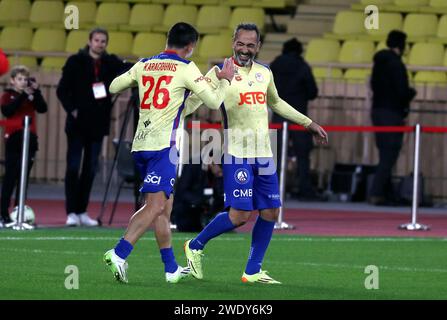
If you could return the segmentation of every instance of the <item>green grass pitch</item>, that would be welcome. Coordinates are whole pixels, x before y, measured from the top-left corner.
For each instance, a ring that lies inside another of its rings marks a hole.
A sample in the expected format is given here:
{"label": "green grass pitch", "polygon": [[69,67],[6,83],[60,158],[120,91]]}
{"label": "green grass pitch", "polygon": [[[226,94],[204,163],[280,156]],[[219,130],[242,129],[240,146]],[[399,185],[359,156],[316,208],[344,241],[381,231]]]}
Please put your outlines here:
{"label": "green grass pitch", "polygon": [[[240,279],[245,266],[250,244],[250,234],[232,233],[223,235],[211,241],[205,251],[203,281],[190,278],[177,284],[165,283],[163,267],[153,233],[149,232],[139,241],[129,259],[129,284],[117,283],[102,261],[103,253],[114,246],[124,230],[110,229],[76,229],[42,229],[20,232],[9,230],[0,230],[0,299],[90,299],[211,300],[291,300],[314,299],[447,299],[447,239],[419,238],[359,238],[274,235],[262,266],[276,279],[282,281],[283,285],[269,286],[258,284],[243,284]],[[173,245],[177,260],[180,264],[185,265],[183,242],[194,235],[185,233],[173,233]],[[370,274],[364,272],[367,265],[378,266],[378,289],[365,289],[365,280]],[[76,266],[79,273],[79,288],[70,290],[65,287],[66,279],[72,273],[65,273],[67,266]]]}

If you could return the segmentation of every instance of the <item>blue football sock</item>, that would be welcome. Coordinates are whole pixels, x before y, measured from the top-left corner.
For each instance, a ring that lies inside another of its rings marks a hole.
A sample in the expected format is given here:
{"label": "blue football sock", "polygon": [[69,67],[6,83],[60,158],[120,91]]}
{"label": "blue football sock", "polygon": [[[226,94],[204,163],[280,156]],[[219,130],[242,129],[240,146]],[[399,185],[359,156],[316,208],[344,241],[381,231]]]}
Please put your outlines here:
{"label": "blue football sock", "polygon": [[121,238],[117,245],[116,244],[115,251],[116,255],[125,260],[130,254],[133,249],[133,248],[132,244],[123,238]]}
{"label": "blue football sock", "polygon": [[217,236],[221,234],[234,229],[235,227],[231,221],[229,217],[229,212],[222,212],[217,214],[213,220],[201,231],[199,235],[190,242],[189,247],[195,250],[202,250],[208,241]]}
{"label": "blue football sock", "polygon": [[174,255],[172,247],[168,248],[160,249],[161,258],[165,266],[165,272],[173,273],[177,270],[178,266],[176,261]]}
{"label": "blue football sock", "polygon": [[252,231],[252,240],[250,252],[245,272],[246,274],[251,275],[259,272],[260,271],[263,259],[271,239],[275,223],[276,222],[264,220],[259,215],[258,217]]}

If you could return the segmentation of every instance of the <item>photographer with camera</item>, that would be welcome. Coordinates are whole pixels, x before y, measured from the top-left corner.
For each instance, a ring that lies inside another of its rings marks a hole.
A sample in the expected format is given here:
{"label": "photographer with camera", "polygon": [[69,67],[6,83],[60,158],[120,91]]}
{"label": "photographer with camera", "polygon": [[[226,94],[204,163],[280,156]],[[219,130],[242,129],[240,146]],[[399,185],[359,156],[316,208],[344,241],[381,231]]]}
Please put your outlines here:
{"label": "photographer with camera", "polygon": [[38,138],[36,132],[36,112],[41,113],[47,112],[47,105],[39,89],[36,79],[30,77],[29,68],[19,65],[12,68],[10,75],[10,87],[6,89],[0,99],[1,111],[6,120],[4,132],[5,144],[5,173],[2,186],[1,195],[1,217],[4,224],[12,223],[9,213],[9,209],[12,193],[16,186],[16,191],[15,204],[17,207],[19,196],[18,194],[19,190],[18,184],[20,180],[24,120],[25,116],[30,116],[30,135],[29,146],[28,169],[28,178],[33,164],[35,155],[38,149]]}

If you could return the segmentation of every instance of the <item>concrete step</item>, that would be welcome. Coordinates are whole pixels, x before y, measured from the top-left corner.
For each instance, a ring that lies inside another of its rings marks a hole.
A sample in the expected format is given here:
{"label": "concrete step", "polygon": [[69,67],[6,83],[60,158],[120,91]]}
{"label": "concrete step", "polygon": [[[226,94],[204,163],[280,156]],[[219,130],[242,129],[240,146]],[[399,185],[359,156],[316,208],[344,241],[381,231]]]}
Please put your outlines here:
{"label": "concrete step", "polygon": [[322,5],[326,6],[329,5],[346,6],[350,6],[351,4],[361,2],[358,0],[308,0],[304,1],[305,4],[318,5]]}
{"label": "concrete step", "polygon": [[297,8],[296,13],[305,13],[316,14],[314,13],[333,15],[335,16],[338,11],[346,9],[349,9],[349,6],[338,6],[330,5],[326,6],[314,5],[301,4],[303,5],[298,5]]}
{"label": "concrete step", "polygon": [[332,14],[328,14],[312,13],[313,14],[307,13],[296,13],[293,19],[303,20],[310,21],[328,21],[333,22],[335,18],[336,17]]}
{"label": "concrete step", "polygon": [[303,20],[301,19],[294,19],[290,20],[287,26],[287,32],[292,33],[310,35],[320,35],[331,30],[333,25],[332,21]]}

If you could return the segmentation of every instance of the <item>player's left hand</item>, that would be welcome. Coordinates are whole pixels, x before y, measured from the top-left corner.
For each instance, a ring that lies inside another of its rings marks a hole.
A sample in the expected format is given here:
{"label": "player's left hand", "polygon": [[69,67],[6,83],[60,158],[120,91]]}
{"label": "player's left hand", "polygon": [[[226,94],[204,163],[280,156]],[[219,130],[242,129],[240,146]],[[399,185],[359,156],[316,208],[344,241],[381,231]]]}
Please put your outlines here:
{"label": "player's left hand", "polygon": [[327,133],[321,126],[314,122],[312,122],[307,128],[313,135],[318,143],[324,145],[328,143],[328,135]]}

